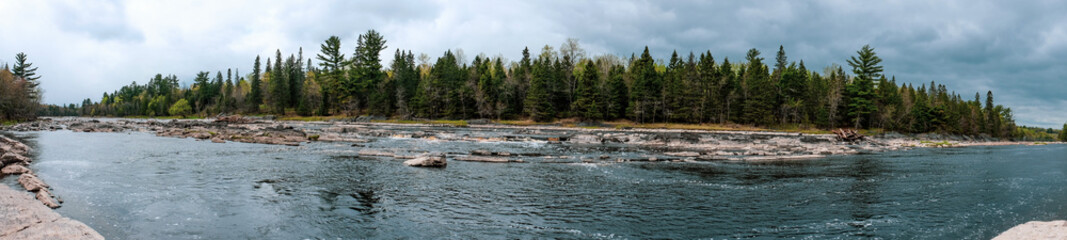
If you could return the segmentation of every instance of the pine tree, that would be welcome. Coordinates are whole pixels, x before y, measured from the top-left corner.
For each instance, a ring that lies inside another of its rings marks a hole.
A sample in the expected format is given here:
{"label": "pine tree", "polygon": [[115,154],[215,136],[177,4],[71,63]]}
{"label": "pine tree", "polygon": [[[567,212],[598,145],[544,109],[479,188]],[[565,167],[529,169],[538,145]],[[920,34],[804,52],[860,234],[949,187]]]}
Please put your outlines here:
{"label": "pine tree", "polygon": [[39,88],[38,88],[40,76],[36,75],[37,67],[33,67],[31,63],[27,62],[27,56],[25,53],[21,52],[16,55],[14,67],[11,69],[14,76],[21,79],[25,80],[27,84],[25,88],[29,98],[32,102],[36,102],[40,100],[39,92]]}
{"label": "pine tree", "polygon": [[385,80],[385,74],[381,71],[380,52],[386,48],[386,41],[383,36],[374,30],[368,30],[365,34],[361,34],[358,39],[356,49],[351,60],[352,66],[349,76],[349,80],[341,85],[341,89],[344,90],[347,97],[351,97],[357,101],[357,109],[366,106],[372,109],[378,114],[387,111],[388,105],[384,100],[392,96],[380,96],[385,93],[375,91],[381,82]]}
{"label": "pine tree", "polygon": [[327,115],[331,107],[330,103],[336,100],[332,97],[336,96],[339,79],[343,78],[342,68],[347,65],[345,56],[341,52],[341,41],[339,37],[335,36],[330,36],[324,43],[320,45],[320,52],[316,57],[320,61],[319,66],[323,67],[324,74],[322,76],[320,83],[322,97],[323,101],[318,111],[320,115]]}
{"label": "pine tree", "polygon": [[878,110],[874,102],[875,98],[873,83],[874,79],[881,77],[882,67],[878,65],[881,61],[874,51],[869,45],[865,45],[861,50],[857,51],[858,56],[854,56],[846,62],[853,68],[853,73],[856,75],[848,86],[848,115],[851,119],[855,128],[862,128],[864,120],[869,121],[869,115]]}

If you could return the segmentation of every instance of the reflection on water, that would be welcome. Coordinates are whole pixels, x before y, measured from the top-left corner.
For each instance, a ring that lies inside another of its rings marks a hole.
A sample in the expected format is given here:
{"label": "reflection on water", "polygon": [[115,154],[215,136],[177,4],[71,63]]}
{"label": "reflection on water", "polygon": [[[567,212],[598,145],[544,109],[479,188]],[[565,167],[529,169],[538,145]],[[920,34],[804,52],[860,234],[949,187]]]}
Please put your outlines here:
{"label": "reflection on water", "polygon": [[[294,147],[233,143],[217,144],[189,139],[161,138],[141,133],[74,133],[61,131],[19,134],[39,152],[33,167],[67,203],[58,212],[84,222],[113,239],[177,239],[430,238],[784,238],[985,239],[1024,221],[1065,218],[1067,147],[1061,145],[1028,147],[981,147],[961,149],[927,149],[876,155],[847,156],[807,161],[746,163],[726,162],[675,163],[479,163],[451,161],[446,169],[406,168],[396,159],[358,156],[360,148],[343,144],[315,143]],[[439,142],[416,139],[384,138],[365,144],[367,148],[410,149],[421,151],[464,152],[476,149],[559,155],[643,155],[648,149],[518,143]]]}

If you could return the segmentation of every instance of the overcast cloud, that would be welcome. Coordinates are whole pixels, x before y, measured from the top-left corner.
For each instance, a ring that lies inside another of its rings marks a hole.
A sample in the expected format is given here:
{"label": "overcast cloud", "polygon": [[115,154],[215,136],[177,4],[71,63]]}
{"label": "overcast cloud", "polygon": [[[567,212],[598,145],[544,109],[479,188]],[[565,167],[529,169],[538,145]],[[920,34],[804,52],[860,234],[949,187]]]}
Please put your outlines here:
{"label": "overcast cloud", "polygon": [[1013,108],[1018,124],[1059,128],[1067,119],[1067,67],[1067,3],[1060,1],[748,1],[466,1],[190,1],[44,1],[0,0],[0,62],[11,63],[17,52],[26,52],[39,69],[47,103],[80,103],[85,97],[98,101],[102,94],[135,81],[142,83],[157,73],[175,74],[186,83],[199,71],[215,71],[236,68],[247,74],[256,55],[273,56],[276,48],[289,55],[304,46],[305,58],[316,54],[320,43],[331,35],[341,36],[345,52],[351,56],[357,35],[373,28],[386,36],[388,48],[383,54],[387,67],[396,48],[437,56],[449,49],[463,49],[469,61],[479,53],[516,60],[527,45],[535,52],[547,44],[557,48],[568,37],[578,38],[590,55],[613,54],[628,56],[648,45],[656,58],[667,59],[673,49],[682,52],[710,50],[719,62],[725,57],[738,62],[749,48],[757,48],[770,60],[780,44],[785,47],[790,61],[804,60],[810,70],[833,64],[846,65],[844,60],[865,44],[870,44],[882,58],[886,73],[914,85],[936,81],[970,99],[977,92],[993,91],[997,102]]}

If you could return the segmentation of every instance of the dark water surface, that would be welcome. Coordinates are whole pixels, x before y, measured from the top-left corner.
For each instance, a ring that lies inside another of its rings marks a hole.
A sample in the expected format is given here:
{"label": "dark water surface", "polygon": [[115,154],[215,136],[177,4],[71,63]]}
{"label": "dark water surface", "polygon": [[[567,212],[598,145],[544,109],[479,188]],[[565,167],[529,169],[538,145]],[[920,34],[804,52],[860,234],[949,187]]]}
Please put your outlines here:
{"label": "dark water surface", "polygon": [[[142,133],[75,133],[63,131],[20,134],[38,152],[33,167],[65,202],[59,213],[84,222],[110,239],[175,239],[456,238],[603,238],[608,239],[675,238],[930,239],[988,239],[1012,226],[1032,220],[1067,219],[1067,145],[926,149],[871,155],[843,156],[817,160],[756,163],[720,162],[682,163],[655,162],[599,163],[485,163],[450,161],[446,169],[412,168],[390,158],[358,157],[359,147],[330,143],[314,143],[296,147],[235,143],[219,144],[188,139],[164,138]],[[540,143],[495,143],[439,142],[420,139],[381,138],[365,146],[464,153],[474,148],[520,152],[540,152],[566,155],[637,154],[644,150],[564,146]]]}

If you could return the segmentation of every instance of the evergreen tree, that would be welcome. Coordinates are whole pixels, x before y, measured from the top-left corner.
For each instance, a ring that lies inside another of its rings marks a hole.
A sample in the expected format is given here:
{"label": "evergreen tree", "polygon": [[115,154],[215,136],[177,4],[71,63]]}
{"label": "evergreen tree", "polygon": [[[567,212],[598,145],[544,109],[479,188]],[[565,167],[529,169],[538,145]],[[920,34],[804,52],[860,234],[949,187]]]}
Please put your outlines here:
{"label": "evergreen tree", "polygon": [[776,88],[771,79],[768,72],[767,66],[762,63],[763,58],[759,57],[760,52],[754,48],[749,50],[746,56],[748,63],[743,75],[746,95],[744,102],[743,118],[746,123],[753,123],[759,125],[769,125],[775,121],[774,109],[776,105]]}
{"label": "evergreen tree", "polygon": [[592,61],[586,61],[585,67],[583,65],[582,73],[578,78],[577,97],[573,104],[572,108],[578,117],[586,121],[594,121],[602,119],[603,115],[600,111],[600,106],[603,102],[600,97],[597,85],[599,81],[598,70]]}
{"label": "evergreen tree", "polygon": [[632,115],[634,120],[642,123],[656,120],[658,107],[661,100],[662,81],[655,69],[655,64],[646,46],[640,58],[632,62],[630,74],[633,81],[630,100],[632,101],[629,111]]}
{"label": "evergreen tree", "polygon": [[349,80],[340,86],[348,96],[356,100],[357,109],[367,105],[376,114],[382,114],[389,108],[388,103],[384,100],[393,96],[381,96],[386,93],[374,91],[381,82],[385,80],[385,74],[381,71],[380,52],[386,48],[386,40],[379,33],[374,30],[369,30],[365,34],[361,34],[358,39],[356,49],[351,60],[352,66],[349,76]]}
{"label": "evergreen tree", "polygon": [[14,69],[12,69],[12,74],[17,78],[25,80],[27,84],[25,88],[29,99],[34,102],[38,102],[40,100],[38,84],[40,83],[37,80],[41,77],[36,74],[36,70],[39,68],[31,66],[34,64],[28,62],[27,55],[22,52],[16,54]]}
{"label": "evergreen tree", "polygon": [[270,101],[273,113],[281,115],[285,114],[285,110],[286,106],[289,106],[289,98],[290,94],[288,86],[288,79],[287,72],[282,64],[280,49],[276,51],[275,62],[270,74],[269,84],[270,94]]}
{"label": "evergreen tree", "polygon": [[874,51],[869,45],[865,45],[861,50],[857,51],[858,56],[854,56],[846,62],[853,68],[855,76],[847,87],[848,95],[848,115],[852,121],[855,128],[862,128],[865,120],[870,120],[869,115],[878,110],[874,102],[875,98],[873,83],[874,79],[881,77],[883,67],[878,65],[881,61]]}
{"label": "evergreen tree", "polygon": [[345,56],[341,52],[341,41],[339,37],[335,36],[330,36],[324,43],[320,45],[320,52],[316,57],[320,61],[319,66],[323,67],[323,73],[320,83],[322,98],[323,101],[318,111],[320,115],[327,115],[331,107],[330,103],[335,101],[336,91],[339,81],[344,77],[342,69],[347,64]]}
{"label": "evergreen tree", "polygon": [[530,82],[529,91],[526,96],[525,103],[525,112],[536,121],[551,121],[555,116],[555,108],[551,100],[552,98],[551,94],[550,83],[553,73],[552,65],[547,56],[542,56],[535,61],[532,66],[532,77]]}
{"label": "evergreen tree", "polygon": [[1067,142],[1067,123],[1065,123],[1058,136],[1058,140],[1062,142]]}
{"label": "evergreen tree", "polygon": [[999,137],[1000,123],[1000,116],[999,112],[995,109],[993,101],[993,95],[992,91],[988,91],[986,100],[985,111],[987,115],[986,118],[986,122],[988,125],[987,129],[989,134],[994,137]]}
{"label": "evergreen tree", "polygon": [[[253,73],[250,86],[250,95],[247,99],[250,111],[253,113],[259,112],[259,105],[263,103],[262,96],[262,92],[260,70],[260,56],[257,55],[254,64],[253,69]],[[269,59],[268,64],[269,66]]]}
{"label": "evergreen tree", "polygon": [[629,102],[629,90],[624,80],[625,68],[617,65],[612,68],[609,74],[609,77],[606,88],[607,90],[605,95],[606,99],[607,109],[606,117],[609,119],[618,119],[626,117],[626,113]]}

